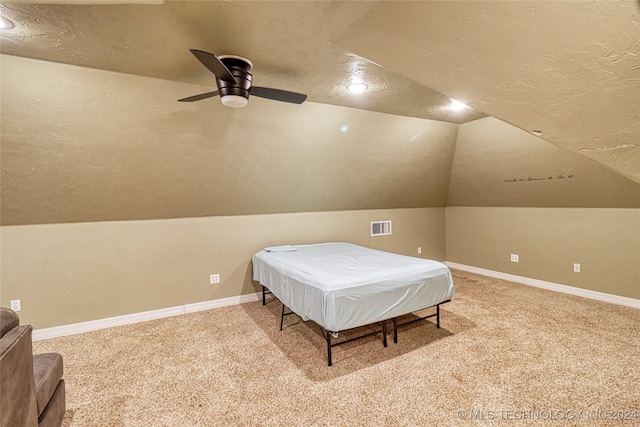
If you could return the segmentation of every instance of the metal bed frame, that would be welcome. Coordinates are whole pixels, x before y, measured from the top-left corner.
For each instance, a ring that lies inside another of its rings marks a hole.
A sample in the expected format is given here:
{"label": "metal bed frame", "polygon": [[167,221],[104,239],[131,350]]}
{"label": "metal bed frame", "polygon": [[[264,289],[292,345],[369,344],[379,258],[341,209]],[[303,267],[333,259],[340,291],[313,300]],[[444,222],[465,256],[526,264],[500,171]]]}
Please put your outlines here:
{"label": "metal bed frame", "polygon": [[[328,366],[332,366],[332,348],[337,346],[376,334],[382,332],[383,347],[387,347],[387,319],[376,323],[381,323],[381,329],[337,342],[332,342],[332,337],[336,338],[339,331],[327,331],[322,326],[318,325],[323,336],[327,344],[327,352]],[[398,343],[398,327],[407,325],[419,321],[431,318],[436,317],[436,327],[440,329],[440,305],[450,302],[452,300],[447,300],[426,308],[436,307],[436,313],[410,320],[402,323],[398,323],[398,318],[396,317],[389,319],[393,322],[394,343]],[[292,311],[286,312],[284,303],[282,303],[282,307],[280,323],[280,331],[283,331],[284,317],[296,313]],[[266,306],[266,294],[273,294],[262,284],[262,304]]]}

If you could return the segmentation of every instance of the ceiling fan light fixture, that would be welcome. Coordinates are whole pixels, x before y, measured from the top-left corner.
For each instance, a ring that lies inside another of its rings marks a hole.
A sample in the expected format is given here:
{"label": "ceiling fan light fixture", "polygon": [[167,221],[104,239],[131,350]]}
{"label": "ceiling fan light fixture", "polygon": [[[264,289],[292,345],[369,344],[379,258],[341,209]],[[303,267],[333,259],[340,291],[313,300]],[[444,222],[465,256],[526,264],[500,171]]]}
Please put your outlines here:
{"label": "ceiling fan light fixture", "polygon": [[220,96],[222,104],[227,107],[236,108],[247,107],[250,94],[257,97],[289,103],[300,104],[306,100],[307,95],[290,91],[266,87],[252,86],[253,76],[251,72],[252,64],[248,59],[234,55],[225,55],[217,56],[211,53],[195,49],[189,50],[216,78],[217,90],[177,100],[181,102],[191,102],[203,100],[216,96]]}
{"label": "ceiling fan light fixture", "polygon": [[368,85],[366,83],[362,82],[352,82],[346,86],[346,88],[349,92],[354,93],[361,93],[368,89]]}
{"label": "ceiling fan light fixture", "polygon": [[223,104],[227,107],[236,108],[242,108],[248,106],[248,99],[244,97],[237,95],[225,95],[220,97]]}

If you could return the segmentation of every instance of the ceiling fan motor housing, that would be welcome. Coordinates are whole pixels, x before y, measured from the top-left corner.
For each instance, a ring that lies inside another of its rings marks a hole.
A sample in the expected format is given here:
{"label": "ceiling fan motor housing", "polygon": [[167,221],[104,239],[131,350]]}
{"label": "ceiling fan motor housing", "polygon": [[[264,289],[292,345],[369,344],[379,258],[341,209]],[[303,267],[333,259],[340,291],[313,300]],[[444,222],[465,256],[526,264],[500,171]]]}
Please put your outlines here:
{"label": "ceiling fan motor housing", "polygon": [[252,87],[252,63],[247,59],[239,56],[231,55],[217,56],[211,53],[195,49],[190,49],[191,53],[211,72],[216,76],[216,82],[218,90],[184,98],[177,101],[184,102],[191,102],[198,101],[219,95],[222,102],[226,107],[241,108],[247,106],[249,96],[252,92],[254,96],[268,99],[290,103],[300,104],[306,100],[307,95],[285,90],[256,86]]}
{"label": "ceiling fan motor housing", "polygon": [[252,75],[251,71],[252,65],[250,61],[244,58],[235,56],[220,56],[219,58],[223,64],[227,67],[230,72],[235,78],[236,82],[216,78],[216,80],[220,96],[223,97],[231,95],[239,96],[248,99],[252,82]]}

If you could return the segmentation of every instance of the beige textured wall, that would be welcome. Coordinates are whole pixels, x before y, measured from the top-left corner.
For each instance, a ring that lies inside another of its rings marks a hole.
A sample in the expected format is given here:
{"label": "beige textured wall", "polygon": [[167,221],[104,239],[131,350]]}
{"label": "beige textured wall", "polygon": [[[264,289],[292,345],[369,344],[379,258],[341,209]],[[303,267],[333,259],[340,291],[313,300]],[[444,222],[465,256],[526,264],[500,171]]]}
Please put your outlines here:
{"label": "beige textured wall", "polygon": [[[197,86],[11,57],[2,55],[2,221],[8,225],[0,227],[0,304],[21,298],[23,306],[22,319],[37,329],[251,293],[258,289],[250,282],[250,255],[266,245],[343,240],[414,256],[421,245],[423,257],[450,261],[639,299],[639,184],[490,117],[463,126],[310,103],[295,107],[253,98],[247,110],[232,111],[212,102],[186,106],[174,101],[204,88]],[[370,238],[370,220],[393,219],[394,236]],[[572,179],[506,182],[509,178],[545,177],[572,174]],[[208,285],[208,276],[220,272],[223,282],[217,286]],[[583,272],[576,276],[570,268],[575,261],[583,265]],[[518,265],[507,261],[514,251],[522,257]]]}
{"label": "beige textured wall", "polygon": [[640,183],[620,175],[585,157],[555,146],[531,134],[492,117],[488,117],[461,125],[459,129],[451,175],[447,206],[581,207],[640,208]]}
{"label": "beige textured wall", "polygon": [[[446,207],[446,222],[447,260],[462,264],[631,298],[640,299],[640,209],[535,208],[463,207]],[[573,273],[573,263],[581,263],[581,273]],[[510,262],[511,253],[519,254],[519,263]]]}
{"label": "beige textured wall", "polygon": [[[640,298],[640,223],[638,214],[640,205],[640,184],[602,167],[591,160],[548,143],[538,137],[491,117],[460,125],[451,175],[447,211],[447,261],[633,298]],[[510,263],[510,253],[520,254],[520,263]],[[573,273],[573,263],[582,264],[582,273]]]}
{"label": "beige textured wall", "polygon": [[[251,293],[260,290],[251,281],[250,256],[265,246],[333,241],[348,241],[388,251],[440,260],[445,260],[444,208],[377,210],[192,218],[161,220],[7,226],[0,227],[0,237],[2,245],[1,268],[1,305],[6,306],[14,299],[22,300],[21,320],[39,329]],[[391,236],[370,237],[370,220],[393,220],[393,232]],[[221,273],[221,285],[209,285],[209,274]],[[417,255],[418,246],[422,246],[422,255]]]}

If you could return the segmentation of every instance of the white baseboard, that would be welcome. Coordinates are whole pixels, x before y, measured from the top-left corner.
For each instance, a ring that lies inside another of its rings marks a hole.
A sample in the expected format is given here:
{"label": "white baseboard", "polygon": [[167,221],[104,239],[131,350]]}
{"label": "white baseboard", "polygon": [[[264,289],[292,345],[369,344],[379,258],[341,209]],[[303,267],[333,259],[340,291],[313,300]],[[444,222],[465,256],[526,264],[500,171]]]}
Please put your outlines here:
{"label": "white baseboard", "polygon": [[107,318],[56,327],[46,328],[34,330],[32,336],[33,341],[37,341],[88,332],[111,327],[131,324],[190,313],[192,313],[234,305],[261,300],[261,293],[256,293],[238,296],[183,305],[161,309]]}
{"label": "white baseboard", "polygon": [[[34,330],[32,336],[34,341],[42,340],[83,333],[116,326],[132,324],[152,320],[213,309],[261,300],[261,292],[226,298],[143,312],[55,327]],[[640,300],[549,282],[460,264],[449,262],[444,263],[451,268],[545,289],[634,308],[640,309]]]}
{"label": "white baseboard", "polygon": [[451,268],[505,280],[536,287],[582,297],[635,308],[640,309],[640,300],[616,295],[599,292],[555,283],[489,270],[484,269],[451,262],[444,263]]}

